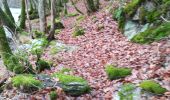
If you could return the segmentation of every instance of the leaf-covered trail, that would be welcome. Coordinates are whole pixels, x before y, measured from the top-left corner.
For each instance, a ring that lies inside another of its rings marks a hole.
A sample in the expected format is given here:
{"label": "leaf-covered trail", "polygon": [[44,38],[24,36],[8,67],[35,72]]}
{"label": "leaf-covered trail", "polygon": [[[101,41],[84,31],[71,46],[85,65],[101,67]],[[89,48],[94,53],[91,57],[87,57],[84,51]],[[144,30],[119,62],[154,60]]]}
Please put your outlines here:
{"label": "leaf-covered trail", "polygon": [[[148,79],[161,79],[162,81],[158,82],[168,89],[170,88],[168,84],[170,84],[169,78],[170,74],[168,74],[170,70],[166,70],[162,67],[161,67],[164,62],[165,58],[163,55],[170,53],[170,49],[167,46],[167,41],[154,42],[154,43],[147,45],[142,45],[130,42],[118,29],[117,23],[113,20],[111,15],[106,13],[104,9],[102,11],[95,13],[92,15],[85,18],[79,25],[85,28],[85,36],[72,37],[72,33],[76,22],[76,17],[63,18],[62,21],[65,27],[56,37],[57,39],[62,41],[67,44],[75,45],[79,47],[76,51],[70,52],[61,52],[55,55],[51,55],[47,53],[43,56],[46,58],[53,61],[54,63],[58,64],[53,71],[61,70],[61,66],[65,68],[70,68],[74,70],[73,74],[78,76],[82,76],[83,78],[87,79],[89,83],[93,90],[90,94],[86,94],[78,98],[82,100],[93,99],[95,100],[102,99],[100,100],[111,99],[114,97],[113,92],[117,90],[119,85],[125,82],[135,83],[137,84],[143,80]],[[106,64],[112,64],[116,65],[120,67],[128,67],[133,69],[132,75],[120,80],[112,81],[108,80],[104,69]],[[98,26],[102,26],[101,30]]]}
{"label": "leaf-covered trail", "polygon": [[[104,11],[100,11],[91,16],[85,18],[79,25],[85,28],[85,36],[72,37],[73,27],[77,17],[73,17],[67,18],[62,20],[66,28],[61,31],[56,37],[60,40],[67,44],[75,45],[79,47],[76,51],[71,52],[61,52],[55,56],[53,55],[51,56],[47,54],[46,56],[54,62],[58,63],[58,67],[56,67],[56,70],[59,70],[60,66],[62,66],[66,68],[70,68],[74,70],[74,74],[78,76],[82,76],[83,78],[87,79],[89,83],[93,89],[90,94],[83,95],[80,99],[86,98],[97,100],[100,98],[102,100],[111,99],[113,95],[111,94],[118,89],[118,85],[124,82],[138,83],[143,80],[152,78],[153,79],[157,79],[159,78],[163,80],[160,83],[168,89],[170,87],[166,85],[170,83],[170,80],[164,79],[168,77],[162,77],[165,75],[170,75],[170,74],[167,74],[170,70],[165,70],[161,65],[165,59],[164,55],[170,53],[169,47],[167,47],[167,41],[162,41],[153,43],[149,45],[144,45],[136,44],[131,42],[118,30],[117,23],[113,20],[111,16]],[[132,75],[125,78],[125,79],[113,81],[109,81],[104,70],[106,64],[112,64],[116,65],[120,67],[128,67],[133,69]],[[102,29],[99,29],[99,25],[103,27]]]}

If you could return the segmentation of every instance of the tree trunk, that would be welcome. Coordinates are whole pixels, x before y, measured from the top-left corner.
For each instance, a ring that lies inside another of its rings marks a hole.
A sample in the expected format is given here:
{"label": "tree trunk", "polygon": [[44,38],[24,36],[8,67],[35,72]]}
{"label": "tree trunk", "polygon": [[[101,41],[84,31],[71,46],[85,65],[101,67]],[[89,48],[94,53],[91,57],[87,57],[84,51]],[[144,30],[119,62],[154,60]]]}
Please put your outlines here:
{"label": "tree trunk", "polygon": [[94,0],[86,0],[87,9],[87,13],[91,13],[97,11],[96,7],[95,6]]}
{"label": "tree trunk", "polygon": [[5,33],[5,32],[3,28],[3,22],[1,18],[0,19],[0,54],[2,57],[4,64],[7,68],[7,69],[16,73],[22,73],[24,71],[24,67],[20,65],[20,64],[17,58],[13,55],[8,43]]}
{"label": "tree trunk", "polygon": [[22,7],[21,10],[20,23],[20,28],[23,29],[25,28],[26,15],[25,6],[25,0],[22,0],[21,3]]}
{"label": "tree trunk", "polygon": [[73,1],[74,0],[70,0],[72,4],[77,12],[83,15],[83,12],[82,12],[78,9]]}
{"label": "tree trunk", "polygon": [[15,24],[11,21],[9,17],[5,14],[1,8],[0,9],[0,17],[2,20],[3,25],[7,26],[9,28],[14,32],[15,32],[16,28]]}
{"label": "tree trunk", "polygon": [[15,23],[14,17],[13,17],[8,5],[7,0],[2,0],[3,5],[5,12],[13,23]]}
{"label": "tree trunk", "polygon": [[[29,30],[28,28],[29,34],[31,35],[31,39],[33,37],[32,30],[31,23],[29,15],[28,6],[28,0],[25,0],[26,11],[28,22],[28,26]],[[32,8],[32,7],[31,6],[31,8]]]}
{"label": "tree trunk", "polygon": [[55,23],[55,18],[56,14],[54,13],[56,13],[55,8],[55,0],[51,0],[51,28],[49,33],[48,40],[50,41],[56,38],[54,37],[55,31],[55,25],[54,27]]}
{"label": "tree trunk", "polygon": [[44,4],[45,0],[39,0],[38,13],[39,13],[40,27],[40,31],[46,33],[47,31],[46,26],[47,26],[45,12],[45,7],[44,9],[45,5]]}

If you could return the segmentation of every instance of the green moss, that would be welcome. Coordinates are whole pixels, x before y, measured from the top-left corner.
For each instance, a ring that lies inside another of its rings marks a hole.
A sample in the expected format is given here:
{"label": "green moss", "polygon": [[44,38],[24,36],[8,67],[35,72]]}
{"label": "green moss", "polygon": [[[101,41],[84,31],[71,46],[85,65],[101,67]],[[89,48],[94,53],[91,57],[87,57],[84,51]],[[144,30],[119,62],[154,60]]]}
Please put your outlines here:
{"label": "green moss", "polygon": [[155,27],[152,27],[147,30],[144,32],[142,32],[133,37],[131,41],[138,43],[143,43],[141,44],[150,43],[154,41],[157,41],[165,37],[170,35],[170,23],[164,23]]}
{"label": "green moss", "polygon": [[40,81],[35,79],[31,74],[25,74],[21,75],[18,75],[12,78],[12,85],[17,88],[25,92],[29,92],[29,90],[37,90],[42,87],[42,85]]}
{"label": "green moss", "polygon": [[112,80],[113,80],[126,77],[126,76],[131,75],[131,69],[127,68],[118,68],[113,65],[107,65],[105,70],[107,74],[109,79]]}
{"label": "green moss", "polygon": [[156,94],[164,94],[167,90],[165,88],[161,87],[162,86],[154,81],[150,80],[146,80],[140,83],[140,87],[145,90]]}
{"label": "green moss", "polygon": [[25,25],[26,19],[26,14],[25,10],[26,12],[25,7],[25,0],[22,0],[21,3],[22,7],[21,10],[21,14],[20,18],[21,16],[20,21],[20,28],[23,29],[24,29],[26,24]]}
{"label": "green moss", "polygon": [[60,73],[63,73],[72,71],[72,69],[68,68],[62,68],[60,71]]}
{"label": "green moss", "polygon": [[45,36],[45,34],[44,33],[37,30],[33,30],[34,36],[34,38],[44,38]]}
{"label": "green moss", "polygon": [[72,76],[73,75],[68,75],[61,73],[56,73],[52,75],[54,76],[52,77],[56,77],[59,78],[59,81],[62,85],[63,90],[68,94],[72,96],[79,96],[86,93],[90,92],[91,89],[88,84],[87,81],[80,77]]}
{"label": "green moss", "polygon": [[74,17],[80,15],[77,13],[71,13],[67,14],[67,17]]}
{"label": "green moss", "polygon": [[39,73],[40,72],[46,69],[50,69],[51,67],[51,65],[46,61],[41,59],[37,61],[39,62],[36,63],[36,71],[37,69]]}
{"label": "green moss", "polygon": [[72,32],[73,37],[84,35],[85,33],[83,28],[78,26],[79,27],[75,27],[73,34]]}
{"label": "green moss", "polygon": [[129,17],[133,15],[139,6],[143,1],[144,0],[132,0],[125,8],[124,10],[125,12]]}
{"label": "green moss", "polygon": [[120,98],[120,100],[133,100],[134,93],[133,93],[135,89],[135,88],[134,84],[127,83],[123,85],[122,84],[120,91],[119,90],[118,94]]}
{"label": "green moss", "polygon": [[58,96],[56,91],[51,91],[50,94],[50,100],[57,100],[57,98]]}
{"label": "green moss", "polygon": [[67,84],[73,82],[80,82],[86,84],[87,84],[87,81],[80,77],[72,76],[73,75],[68,75],[60,73],[56,73],[54,74],[53,75],[53,76],[59,78],[59,81],[64,84]]}

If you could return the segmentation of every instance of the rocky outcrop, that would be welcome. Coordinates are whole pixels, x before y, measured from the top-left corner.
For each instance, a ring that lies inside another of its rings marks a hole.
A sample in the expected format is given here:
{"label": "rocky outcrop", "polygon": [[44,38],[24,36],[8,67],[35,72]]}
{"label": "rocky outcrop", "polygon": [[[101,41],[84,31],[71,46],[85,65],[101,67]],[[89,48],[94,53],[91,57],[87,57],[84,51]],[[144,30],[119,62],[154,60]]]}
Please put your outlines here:
{"label": "rocky outcrop", "polygon": [[117,20],[119,24],[119,27],[128,38],[130,40],[137,43],[142,43],[142,44],[146,43],[150,43],[154,41],[159,40],[170,35],[170,1],[168,0],[159,0],[161,1],[153,0],[132,0],[131,2],[124,7],[120,7],[117,9],[116,10],[113,15],[113,18]]}

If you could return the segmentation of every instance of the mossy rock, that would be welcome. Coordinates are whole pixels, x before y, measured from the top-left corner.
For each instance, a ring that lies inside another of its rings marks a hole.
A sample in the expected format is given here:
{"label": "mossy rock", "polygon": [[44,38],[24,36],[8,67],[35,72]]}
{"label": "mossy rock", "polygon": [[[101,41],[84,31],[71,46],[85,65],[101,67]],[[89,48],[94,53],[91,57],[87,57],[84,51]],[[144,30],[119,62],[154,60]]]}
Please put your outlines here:
{"label": "mossy rock", "polygon": [[140,87],[146,91],[151,92],[157,94],[164,94],[167,90],[165,88],[161,87],[162,86],[158,83],[152,80],[146,80],[140,83]]}
{"label": "mossy rock", "polygon": [[128,68],[119,68],[113,65],[107,65],[105,70],[107,74],[109,79],[112,80],[113,80],[126,77],[126,76],[131,75],[131,72],[132,70]]}
{"label": "mossy rock", "polygon": [[82,27],[76,26],[73,33],[72,34],[73,37],[80,36],[85,34],[84,29]]}
{"label": "mossy rock", "polygon": [[[115,10],[112,17],[118,21],[119,28],[121,31],[127,33],[124,31],[134,32],[136,32],[132,30],[134,29],[144,25],[149,24],[149,27],[145,30],[140,31],[140,27],[138,32],[137,30],[136,33],[137,35],[131,39],[132,42],[141,43],[141,44],[150,43],[161,40],[161,39],[170,35],[169,25],[170,25],[168,21],[164,21],[165,18],[166,19],[170,19],[170,16],[168,16],[169,11],[170,7],[170,1],[168,0],[157,0],[159,1],[151,0],[132,0],[132,1],[128,3],[125,7],[120,7]],[[135,27],[131,29],[125,30],[126,24],[127,26],[128,21],[136,22],[137,23]],[[164,19],[163,18],[161,17],[164,17]],[[133,32],[132,34],[134,34]]]}
{"label": "mossy rock", "polygon": [[68,75],[61,73],[56,73],[52,75],[54,76],[52,77],[56,77],[59,78],[59,82],[61,83],[61,87],[66,93],[67,94],[73,96],[79,96],[86,93],[90,92],[91,89],[86,80],[83,79],[83,78],[70,75]]}
{"label": "mossy rock", "polygon": [[120,92],[119,90],[118,94],[120,98],[120,100],[133,100],[134,95],[135,96],[134,92],[136,88],[137,87],[133,84],[127,83],[125,85],[124,83],[121,87]]}
{"label": "mossy rock", "polygon": [[41,59],[37,61],[36,64],[36,70],[39,72],[44,71],[46,69],[50,69],[52,65],[48,62],[44,60]]}
{"label": "mossy rock", "polygon": [[166,23],[164,23],[160,25],[153,27],[152,27],[148,29],[144,32],[142,32],[139,34],[138,34],[131,39],[131,41],[138,43],[144,44],[147,43],[152,43],[153,41],[157,41],[163,38],[164,37],[169,36],[170,34],[170,23],[168,22]]}
{"label": "mossy rock", "polygon": [[34,75],[28,74],[24,74],[22,75],[21,73],[20,75],[14,76],[12,79],[12,85],[18,89],[24,92],[30,92],[35,91],[43,87],[42,86],[42,85],[40,81],[35,79],[36,78],[32,76]]}

